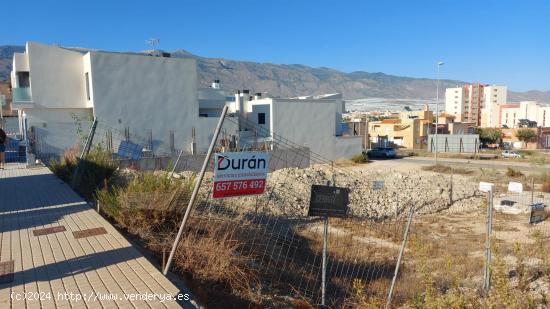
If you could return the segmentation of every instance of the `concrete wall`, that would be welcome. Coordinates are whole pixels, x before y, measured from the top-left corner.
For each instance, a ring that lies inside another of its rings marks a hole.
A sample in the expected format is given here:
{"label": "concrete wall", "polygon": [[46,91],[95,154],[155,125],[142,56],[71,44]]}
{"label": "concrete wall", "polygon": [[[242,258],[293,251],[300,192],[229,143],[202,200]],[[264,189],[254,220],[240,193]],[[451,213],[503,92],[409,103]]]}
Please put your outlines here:
{"label": "concrete wall", "polygon": [[[259,127],[262,128],[263,132],[267,133],[271,131],[271,108],[272,104],[253,104],[252,107],[252,111],[248,116],[248,120],[254,123]],[[265,115],[265,124],[259,124],[258,121],[258,114],[260,113],[264,113]]]}
{"label": "concrete wall", "polygon": [[[196,61],[191,59],[177,59],[136,55],[96,52],[90,53],[92,79],[94,112],[99,121],[106,123],[120,130],[129,127],[131,132],[140,136],[147,137],[152,129],[153,136],[163,140],[168,138],[170,129],[175,131],[175,145],[190,145],[192,128],[196,128],[198,140],[197,144],[201,152],[208,148],[208,131],[213,130],[211,125],[216,122],[206,118],[199,119],[199,112],[197,92],[197,82]],[[168,149],[159,149],[159,151],[168,151]]]}
{"label": "concrete wall", "polygon": [[[437,134],[437,146],[438,152],[459,152],[474,153],[478,151],[479,143],[479,135],[475,134],[454,135],[446,134]],[[428,135],[428,151],[435,151],[436,147],[436,135]]]}
{"label": "concrete wall", "polygon": [[481,113],[485,113],[485,123],[482,124],[482,126],[491,127],[501,127],[500,118],[500,105],[506,104],[507,98],[507,86],[488,86],[484,88],[484,98],[485,106]]}
{"label": "concrete wall", "polygon": [[462,87],[456,87],[454,88],[447,88],[445,92],[445,112],[456,116],[457,121],[462,121],[463,117],[464,102],[463,91]]}
{"label": "concrete wall", "polygon": [[[36,152],[44,154],[48,156],[61,155],[67,149],[81,142],[84,136],[88,134],[91,123],[92,112],[91,109],[42,109],[36,108],[25,111],[29,131],[34,132],[35,136],[29,136],[32,141],[37,143]],[[80,127],[75,123],[74,115],[79,119]]]}
{"label": "concrete wall", "polygon": [[16,72],[24,72],[29,71],[29,67],[28,58],[26,53],[14,53],[13,56],[13,66],[12,70]]}
{"label": "concrete wall", "polygon": [[348,158],[356,154],[361,153],[361,146],[362,142],[361,138],[337,138],[335,130],[336,126],[336,120],[335,113],[341,112],[341,105],[329,100],[326,101],[320,100],[311,101],[307,100],[293,100],[273,99],[272,108],[272,118],[273,132],[297,144],[310,148],[312,152],[316,153],[328,159]]}
{"label": "concrete wall", "polygon": [[32,42],[27,42],[27,48],[28,60],[30,72],[30,83],[33,101],[37,107],[54,108],[83,108],[87,107],[84,78],[82,53],[72,51],[57,47],[44,45]]}

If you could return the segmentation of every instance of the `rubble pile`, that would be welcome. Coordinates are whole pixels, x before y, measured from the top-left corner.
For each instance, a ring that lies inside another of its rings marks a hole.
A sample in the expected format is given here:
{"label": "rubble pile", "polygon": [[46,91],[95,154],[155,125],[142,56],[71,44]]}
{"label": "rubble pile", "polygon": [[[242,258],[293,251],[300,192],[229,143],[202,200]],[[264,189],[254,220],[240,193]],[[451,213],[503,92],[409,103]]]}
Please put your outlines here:
{"label": "rubble pile", "polygon": [[[479,207],[483,201],[483,197],[477,189],[477,184],[462,177],[421,172],[407,174],[389,171],[385,172],[361,171],[345,171],[337,170],[333,172],[330,167],[316,166],[304,169],[294,168],[281,169],[269,174],[265,193],[260,196],[253,196],[224,199],[224,204],[237,206],[242,212],[255,211],[260,211],[264,213],[281,214],[301,216],[307,215],[307,210],[309,206],[310,190],[312,184],[323,185],[332,184],[333,179],[336,186],[350,189],[350,215],[372,219],[384,219],[405,215],[413,204],[417,214],[425,214],[443,211],[458,212],[465,211]],[[208,172],[204,179],[200,192],[200,197],[205,198],[209,195],[212,184],[212,173]],[[184,172],[174,176],[178,178],[192,178],[192,172]],[[383,181],[384,185],[380,188],[374,188],[374,181]]]}

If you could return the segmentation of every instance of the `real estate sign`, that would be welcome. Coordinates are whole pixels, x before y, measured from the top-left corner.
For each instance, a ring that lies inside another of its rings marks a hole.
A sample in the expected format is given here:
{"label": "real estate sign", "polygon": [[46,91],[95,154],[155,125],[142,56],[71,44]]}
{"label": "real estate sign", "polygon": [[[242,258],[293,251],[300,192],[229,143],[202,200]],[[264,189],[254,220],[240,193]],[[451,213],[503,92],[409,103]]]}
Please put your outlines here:
{"label": "real estate sign", "polygon": [[264,192],[268,170],[268,154],[264,152],[231,152],[227,153],[215,153],[214,179],[213,198],[219,198],[239,196],[261,194]]}
{"label": "real estate sign", "polygon": [[312,185],[311,190],[310,207],[309,205],[308,216],[340,217],[345,217],[348,211],[349,195],[349,190],[346,188],[318,185]]}

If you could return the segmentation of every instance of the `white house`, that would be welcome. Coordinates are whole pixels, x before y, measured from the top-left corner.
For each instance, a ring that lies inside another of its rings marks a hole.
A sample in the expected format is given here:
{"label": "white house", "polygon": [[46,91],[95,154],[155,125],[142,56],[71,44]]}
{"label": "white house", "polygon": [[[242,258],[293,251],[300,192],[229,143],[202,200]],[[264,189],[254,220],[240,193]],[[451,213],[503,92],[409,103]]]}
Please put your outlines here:
{"label": "white house", "polygon": [[[192,59],[179,59],[138,54],[120,53],[66,48],[28,42],[24,53],[14,53],[12,74],[13,100],[13,107],[25,113],[29,129],[33,128],[48,139],[59,151],[74,144],[76,140],[65,137],[72,135],[66,133],[74,124],[74,115],[80,118],[89,118],[96,117],[100,122],[123,132],[127,127],[132,135],[144,137],[153,136],[153,145],[158,145],[156,151],[163,152],[167,150],[170,131],[174,131],[174,144],[190,151],[192,132],[195,131],[197,150],[201,152],[206,150],[217,122],[216,118],[200,117],[196,61]],[[224,105],[216,107],[221,111]]]}
{"label": "white house", "polygon": [[[241,124],[241,138],[244,143],[252,143],[262,137],[267,141],[281,137],[285,138],[297,144],[307,146],[313,152],[329,159],[348,158],[362,151],[362,136],[343,136],[342,114],[345,110],[344,102],[341,94],[334,94],[318,96],[307,96],[287,99],[279,98],[262,98],[260,93],[250,97],[248,92],[244,91],[238,93],[235,100],[236,110],[242,114],[245,120]],[[257,127],[266,128],[265,132],[271,132],[270,136],[261,135],[262,132],[255,132]]]}
{"label": "white house", "polygon": [[[234,96],[232,91],[221,89],[218,80],[209,88],[198,88],[197,65],[195,60],[133,53],[120,53],[50,46],[28,41],[25,53],[14,53],[12,74],[13,107],[26,117],[27,127],[48,141],[57,154],[76,143],[75,136],[66,132],[74,129],[74,116],[90,119],[95,116],[101,123],[121,132],[127,130],[132,134],[143,137],[153,136],[153,150],[157,153],[169,152],[169,139],[173,131],[175,147],[202,153],[207,149],[223,107],[228,104],[232,116],[238,113],[245,121],[225,121],[224,130],[238,136],[238,140],[243,143],[252,142],[250,126],[252,122],[297,144],[310,147],[311,150],[328,159],[348,157],[361,152],[361,137],[342,137],[342,114],[344,110],[344,102],[340,94],[288,99],[262,98],[260,93],[250,97],[248,91],[243,91]],[[273,134],[269,133],[265,138],[273,140]],[[193,133],[196,147],[191,146]]]}

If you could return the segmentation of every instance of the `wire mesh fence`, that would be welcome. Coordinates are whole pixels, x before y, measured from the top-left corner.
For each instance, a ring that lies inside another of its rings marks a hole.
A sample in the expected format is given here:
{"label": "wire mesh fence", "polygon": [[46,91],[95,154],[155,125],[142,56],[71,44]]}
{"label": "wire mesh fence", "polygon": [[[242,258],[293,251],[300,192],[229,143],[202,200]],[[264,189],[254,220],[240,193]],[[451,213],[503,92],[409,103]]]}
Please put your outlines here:
{"label": "wire mesh fence", "polygon": [[[437,293],[447,294],[455,285],[473,295],[482,295],[487,258],[487,195],[479,189],[479,182],[493,182],[493,220],[490,234],[500,251],[496,257],[506,260],[508,269],[517,269],[517,243],[522,244],[525,255],[537,249],[541,243],[546,247],[550,232],[545,213],[541,223],[529,223],[533,204],[549,205],[548,171],[543,166],[527,163],[530,175],[512,172],[501,162],[470,163],[465,159],[446,167],[404,170],[388,165],[381,169],[371,169],[342,162],[334,162],[263,127],[236,116],[227,116],[214,146],[214,152],[256,151],[269,153],[269,173],[264,193],[259,195],[218,199],[212,197],[215,158],[209,159],[206,175],[175,255],[174,267],[180,272],[208,282],[224,282],[234,290],[245,291],[255,297],[266,299],[281,295],[307,300],[310,304],[320,304],[322,297],[322,276],[323,218],[308,216],[311,185],[329,185],[350,189],[349,212],[347,218],[329,218],[326,299],[331,307],[360,306],[367,303],[382,306],[386,303],[410,211],[414,214],[391,302],[396,307],[425,298],[431,287]],[[148,246],[158,254],[169,251],[190,198],[195,178],[206,156],[193,145],[188,148],[176,143],[177,130],[162,139],[151,135],[144,137],[125,129],[121,130],[100,121],[96,125],[89,155],[100,154],[117,172],[118,180],[100,186],[101,194],[90,192],[90,197],[99,200],[104,213],[117,219],[130,230],[148,240]],[[29,130],[30,151],[47,164],[66,157],[77,163],[91,132],[92,122],[54,124]],[[159,175],[169,183],[132,188],[131,181],[146,175]],[[543,256],[533,252],[532,270],[543,264]],[[246,134],[236,128],[246,128]],[[534,292],[541,287],[532,287]]]}

